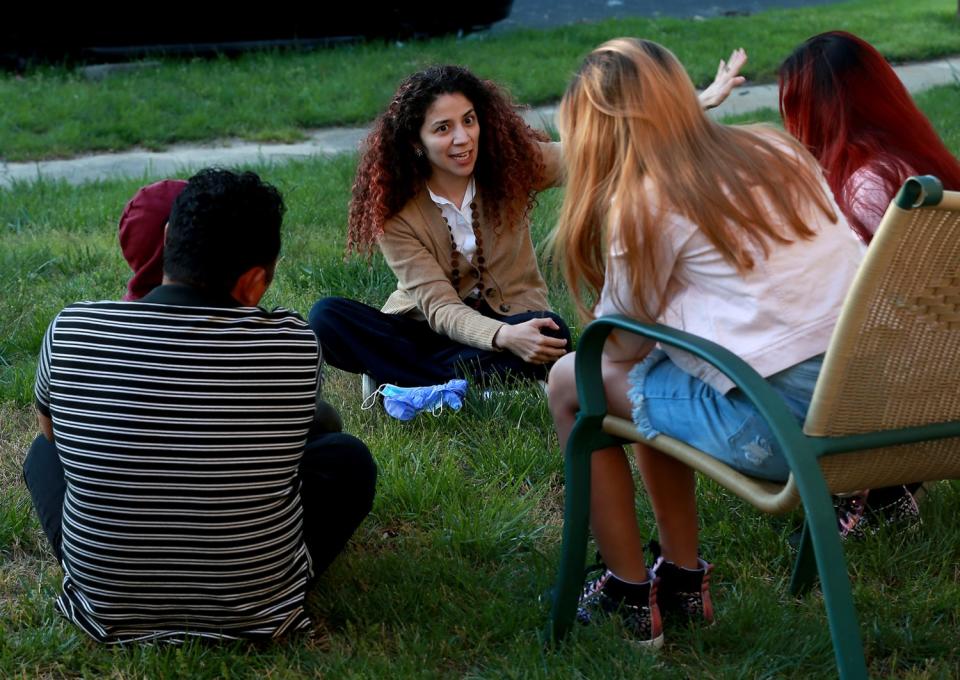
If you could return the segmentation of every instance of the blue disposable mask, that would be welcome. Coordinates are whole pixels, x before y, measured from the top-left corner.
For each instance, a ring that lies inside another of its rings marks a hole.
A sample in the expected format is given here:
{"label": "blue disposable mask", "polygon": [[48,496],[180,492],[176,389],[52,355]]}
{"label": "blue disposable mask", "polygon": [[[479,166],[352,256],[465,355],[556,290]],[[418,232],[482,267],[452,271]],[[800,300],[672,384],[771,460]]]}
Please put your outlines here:
{"label": "blue disposable mask", "polygon": [[438,416],[445,407],[457,411],[462,407],[468,384],[466,380],[455,379],[440,385],[413,387],[401,387],[390,384],[383,384],[363,403],[363,408],[372,408],[377,393],[382,395],[384,407],[388,414],[402,421],[408,421],[421,412],[426,411]]}

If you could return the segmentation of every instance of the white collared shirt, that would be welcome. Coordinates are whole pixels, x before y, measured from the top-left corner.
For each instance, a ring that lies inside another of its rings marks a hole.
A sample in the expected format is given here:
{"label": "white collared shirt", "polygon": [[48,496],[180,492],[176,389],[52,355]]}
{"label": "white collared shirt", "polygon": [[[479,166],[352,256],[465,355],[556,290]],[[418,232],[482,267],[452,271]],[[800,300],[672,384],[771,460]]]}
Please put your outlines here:
{"label": "white collared shirt", "polygon": [[458,251],[471,263],[476,250],[476,239],[472,224],[472,212],[470,206],[475,196],[475,181],[471,175],[461,206],[457,206],[451,201],[446,198],[437,195],[427,186],[428,193],[432,201],[437,205],[450,227]]}

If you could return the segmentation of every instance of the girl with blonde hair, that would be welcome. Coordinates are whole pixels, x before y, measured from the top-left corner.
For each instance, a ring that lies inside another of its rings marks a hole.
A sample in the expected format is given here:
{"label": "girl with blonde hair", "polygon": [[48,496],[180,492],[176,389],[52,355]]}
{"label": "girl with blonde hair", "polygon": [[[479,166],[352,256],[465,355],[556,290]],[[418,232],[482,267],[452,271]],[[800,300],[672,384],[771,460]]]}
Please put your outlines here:
{"label": "girl with blonde hair", "polygon": [[[835,203],[814,159],[796,141],[768,126],[728,126],[712,121],[703,113],[688,75],[672,53],[654,42],[623,38],[605,43],[588,55],[561,102],[559,126],[564,143],[567,191],[554,244],[583,319],[614,313],[660,322],[714,340],[739,355],[771,383],[800,421],[804,418],[827,344],[846,292],[862,256],[862,248]],[[586,584],[577,617],[587,624],[599,614],[617,614],[635,639],[645,644],[662,645],[661,612],[666,621],[714,620],[709,591],[710,564],[699,557],[694,473],[689,467],[640,444],[634,454],[655,515],[659,537],[652,569],[647,567],[634,508],[634,486],[628,461],[619,447],[596,451],[592,457],[591,527],[607,569]],[[702,360],[634,336],[615,334],[604,350],[603,375],[610,412],[633,419],[648,439],[661,432],[685,440],[751,476],[785,480],[789,468],[761,418],[730,380]],[[561,446],[565,447],[578,407],[572,353],[556,363],[550,375],[550,404]]]}

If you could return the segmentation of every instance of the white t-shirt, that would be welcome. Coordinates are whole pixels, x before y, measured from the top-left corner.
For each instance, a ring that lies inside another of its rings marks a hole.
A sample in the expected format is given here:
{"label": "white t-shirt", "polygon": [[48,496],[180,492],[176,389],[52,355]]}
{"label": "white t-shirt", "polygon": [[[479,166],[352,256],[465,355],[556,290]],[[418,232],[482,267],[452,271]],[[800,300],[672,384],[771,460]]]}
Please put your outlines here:
{"label": "white t-shirt", "polygon": [[[805,222],[817,235],[810,240],[798,239],[789,244],[772,243],[768,259],[758,250],[754,253],[755,267],[742,275],[719,252],[695,223],[676,213],[661,215],[658,260],[659,279],[648,297],[648,308],[657,309],[659,300],[666,298],[665,310],[656,321],[709,339],[736,353],[765,378],[825,351],[848,289],[864,253],[864,248],[834,203],[838,221],[833,223],[812,205]],[[594,314],[622,314],[643,319],[642,307],[633,301],[626,270],[630,256],[612,233],[604,287]],[[735,385],[711,365],[681,350],[663,347],[677,366],[724,393]],[[829,188],[822,182],[825,193],[833,201]],[[657,196],[651,184],[647,195]]]}

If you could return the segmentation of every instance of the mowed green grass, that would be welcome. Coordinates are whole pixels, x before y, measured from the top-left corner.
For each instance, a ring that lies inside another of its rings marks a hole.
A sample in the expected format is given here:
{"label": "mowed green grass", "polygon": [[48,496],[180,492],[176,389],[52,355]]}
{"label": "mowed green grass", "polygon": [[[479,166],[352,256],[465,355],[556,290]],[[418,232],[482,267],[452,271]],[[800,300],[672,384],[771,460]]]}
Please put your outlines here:
{"label": "mowed green grass", "polygon": [[744,72],[752,81],[773,81],[778,65],[796,45],[813,34],[832,29],[849,30],[872,42],[892,61],[921,60],[960,52],[960,29],[954,4],[946,0],[852,0],[842,3],[696,21],[669,18],[613,20],[538,31],[525,30],[405,43],[376,43],[345,45],[309,53],[273,52],[250,54],[234,59],[163,61],[159,67],[117,74],[95,83],[66,68],[39,68],[22,76],[0,74],[0,159],[11,161],[70,156],[86,152],[120,150],[136,146],[157,149],[179,142],[202,142],[233,137],[256,141],[292,141],[302,138],[306,129],[334,125],[367,123],[383,110],[401,80],[410,73],[431,63],[460,63],[506,86],[521,103],[534,104],[558,100],[582,57],[606,39],[627,35],[657,40],[676,52],[699,86],[711,81],[719,59],[736,47],[747,47],[751,56]]}
{"label": "mowed green grass", "polygon": [[[62,577],[46,546],[20,478],[22,455],[36,431],[30,403],[35,359],[46,324],[61,307],[79,299],[118,298],[129,274],[116,246],[116,222],[124,203],[143,180],[72,186],[61,183],[22,184],[0,194],[0,530],[0,677],[173,678],[634,678],[638,677],[759,678],[833,677],[834,663],[821,596],[793,599],[786,592],[793,556],[786,539],[801,523],[797,513],[776,519],[761,515],[707,481],[700,484],[703,554],[716,564],[713,590],[719,621],[712,628],[667,629],[667,647],[654,656],[622,640],[614,624],[579,629],[558,649],[545,646],[540,636],[548,610],[542,596],[551,585],[559,551],[563,489],[562,462],[544,399],[534,388],[490,402],[470,394],[465,409],[403,424],[388,418],[380,408],[361,410],[358,378],[331,369],[327,397],[344,412],[347,429],[367,441],[381,469],[374,512],[308,598],[315,626],[311,633],[271,645],[190,643],[182,645],[97,646],[57,616],[52,605]],[[847,546],[847,556],[871,673],[876,678],[960,678],[959,625],[960,485],[938,484],[924,506],[924,524],[916,534],[887,531],[868,541]],[[344,294],[378,305],[394,284],[384,263],[343,259],[344,223],[355,158],[349,156],[257,169],[284,192],[288,205],[283,260],[265,305],[283,304],[305,313],[320,295]],[[919,100],[955,152],[960,151],[960,87],[946,87],[924,94]],[[541,243],[555,221],[562,191],[543,192],[533,220],[535,239]],[[572,320],[570,300],[550,268],[552,303]],[[652,514],[641,492],[636,507],[645,531],[653,530]]]}

